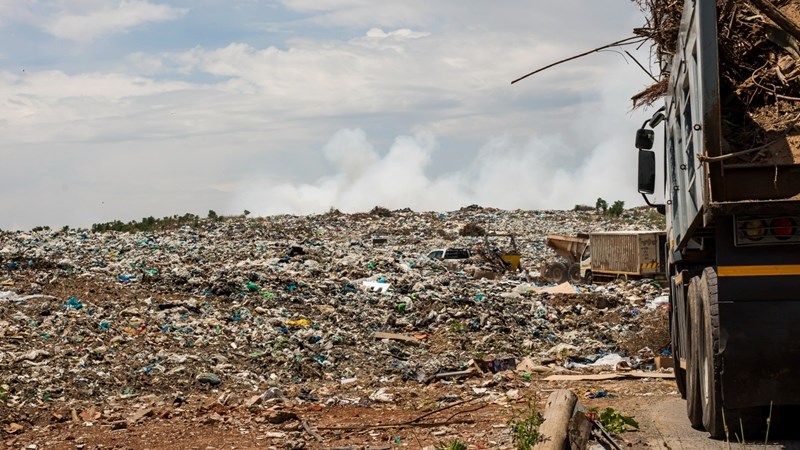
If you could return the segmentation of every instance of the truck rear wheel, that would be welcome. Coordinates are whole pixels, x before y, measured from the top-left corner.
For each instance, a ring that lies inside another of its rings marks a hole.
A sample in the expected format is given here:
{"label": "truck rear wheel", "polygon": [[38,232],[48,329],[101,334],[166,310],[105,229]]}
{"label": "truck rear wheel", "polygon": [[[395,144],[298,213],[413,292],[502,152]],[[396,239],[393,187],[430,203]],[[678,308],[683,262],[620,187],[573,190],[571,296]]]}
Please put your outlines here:
{"label": "truck rear wheel", "polygon": [[582,281],[581,280],[580,273],[580,264],[576,263],[574,263],[569,266],[568,277],[569,275],[569,281],[573,282],[573,283]]}
{"label": "truck rear wheel", "polygon": [[723,410],[720,379],[721,361],[719,355],[719,339],[720,335],[717,278],[717,274],[713,268],[709,267],[704,269],[699,286],[702,307],[705,313],[703,319],[703,335],[697,342],[700,352],[700,386],[703,403],[703,425],[713,438],[717,439],[726,437],[727,431],[725,422],[732,424],[738,424],[738,415],[735,410]]}
{"label": "truck rear wheel", "polygon": [[686,387],[687,415],[693,428],[703,429],[703,403],[701,395],[700,376],[700,361],[698,349],[698,343],[701,336],[703,323],[702,318],[702,308],[698,285],[699,279],[695,277],[692,278],[688,288],[688,322],[690,326],[690,338],[687,343],[688,350],[686,376]]}
{"label": "truck rear wheel", "polygon": [[686,338],[679,335],[678,318],[676,317],[677,311],[673,310],[673,316],[671,320],[671,347],[674,364],[674,372],[678,389],[682,399],[686,399],[687,395],[686,382],[686,370],[680,367],[680,359],[685,356],[680,353],[680,342]]}

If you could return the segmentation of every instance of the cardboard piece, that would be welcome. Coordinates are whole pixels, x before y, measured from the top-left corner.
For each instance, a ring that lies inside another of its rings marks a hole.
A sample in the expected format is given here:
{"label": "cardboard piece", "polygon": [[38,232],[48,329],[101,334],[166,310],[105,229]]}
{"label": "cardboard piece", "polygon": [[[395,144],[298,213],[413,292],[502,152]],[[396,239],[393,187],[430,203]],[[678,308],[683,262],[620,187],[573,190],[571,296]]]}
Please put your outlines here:
{"label": "cardboard piece", "polygon": [[672,357],[668,356],[657,356],[655,359],[656,367],[657,369],[668,368],[673,368],[674,366],[674,361]]}
{"label": "cardboard piece", "polygon": [[561,294],[570,294],[577,295],[578,293],[572,285],[568,281],[555,286],[543,289],[542,292],[548,293]]}
{"label": "cardboard piece", "polygon": [[375,332],[373,336],[377,339],[386,339],[395,340],[407,343],[413,345],[421,345],[420,340],[415,337],[411,336],[393,333],[379,332]]}

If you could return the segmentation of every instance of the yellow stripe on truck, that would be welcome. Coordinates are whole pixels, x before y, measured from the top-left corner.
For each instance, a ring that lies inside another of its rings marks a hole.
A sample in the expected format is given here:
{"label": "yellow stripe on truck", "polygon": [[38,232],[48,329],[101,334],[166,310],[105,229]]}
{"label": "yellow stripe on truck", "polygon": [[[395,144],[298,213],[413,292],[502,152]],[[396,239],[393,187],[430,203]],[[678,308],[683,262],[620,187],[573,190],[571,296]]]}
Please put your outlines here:
{"label": "yellow stripe on truck", "polygon": [[723,277],[752,276],[775,276],[800,275],[800,265],[751,265],[749,266],[718,266],[717,269],[718,276]]}

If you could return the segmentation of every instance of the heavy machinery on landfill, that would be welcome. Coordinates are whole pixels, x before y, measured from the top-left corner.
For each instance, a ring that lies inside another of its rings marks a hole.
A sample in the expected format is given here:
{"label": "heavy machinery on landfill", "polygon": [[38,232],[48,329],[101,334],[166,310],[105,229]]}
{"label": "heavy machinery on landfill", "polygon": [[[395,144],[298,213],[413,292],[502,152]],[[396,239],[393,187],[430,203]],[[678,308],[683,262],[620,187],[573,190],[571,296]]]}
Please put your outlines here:
{"label": "heavy machinery on landfill", "polygon": [[551,282],[562,283],[566,281],[575,282],[582,281],[590,284],[596,281],[611,281],[617,279],[663,278],[663,251],[666,234],[662,231],[613,231],[609,232],[593,232],[589,234],[580,234],[576,236],[547,235],[546,242],[563,260],[545,262],[540,272],[543,278]]}
{"label": "heavy machinery on landfill", "polygon": [[[730,98],[720,96],[717,7],[715,0],[686,0],[676,49],[666,67],[670,74],[665,106],[641,126],[636,135],[639,163],[639,191],[648,203],[666,214],[667,242],[665,247],[666,275],[670,281],[671,335],[679,390],[686,399],[688,416],[693,426],[705,428],[713,438],[723,438],[749,426],[759,427],[756,432],[766,432],[769,416],[775,425],[774,407],[800,404],[800,282],[800,147],[795,122],[789,121],[783,133],[772,134],[767,144],[734,146],[728,138],[732,128],[720,119]],[[664,122],[663,168],[657,171],[653,128]],[[654,193],[657,172],[663,171],[665,205],[653,205],[646,195]]]}
{"label": "heavy machinery on landfill", "polygon": [[521,270],[521,257],[515,235],[510,233],[488,233],[483,236],[484,240],[482,248],[478,252],[485,263],[494,270],[501,272],[510,271],[516,272]]}
{"label": "heavy machinery on landfill", "polygon": [[568,281],[576,282],[580,280],[580,263],[581,257],[589,243],[589,235],[583,234],[576,236],[567,236],[550,234],[546,236],[546,242],[547,246],[554,250],[557,255],[564,260],[558,261],[548,261],[543,264],[540,270],[541,276],[549,281],[560,283]]}

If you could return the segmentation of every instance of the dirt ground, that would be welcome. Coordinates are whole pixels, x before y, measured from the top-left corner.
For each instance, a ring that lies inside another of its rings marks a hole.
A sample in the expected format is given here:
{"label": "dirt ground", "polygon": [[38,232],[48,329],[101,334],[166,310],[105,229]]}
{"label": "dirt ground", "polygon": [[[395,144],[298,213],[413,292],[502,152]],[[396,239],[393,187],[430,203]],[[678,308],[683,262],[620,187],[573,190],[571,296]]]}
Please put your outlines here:
{"label": "dirt ground", "polygon": [[[509,394],[500,397],[480,396],[474,393],[486,379],[474,378],[460,383],[438,382],[425,387],[407,385],[404,396],[395,403],[379,407],[340,407],[293,400],[268,402],[247,408],[246,403],[229,406],[252,396],[251,392],[231,393],[217,392],[180,399],[168,396],[94,405],[82,410],[44,410],[30,417],[34,424],[19,429],[6,422],[4,443],[7,448],[34,449],[160,449],[353,448],[421,448],[438,445],[457,439],[476,449],[512,448],[509,421],[530,411],[527,399],[536,396],[539,411],[552,389],[568,388],[577,394],[581,405],[601,411],[609,407],[639,420],[640,430],[618,435],[617,442],[626,447],[641,448],[658,439],[658,431],[643,413],[658,399],[679,398],[672,380],[651,379],[593,382],[552,382],[537,380],[525,381],[508,373],[502,387]],[[606,390],[607,397],[593,399],[588,396]]]}

